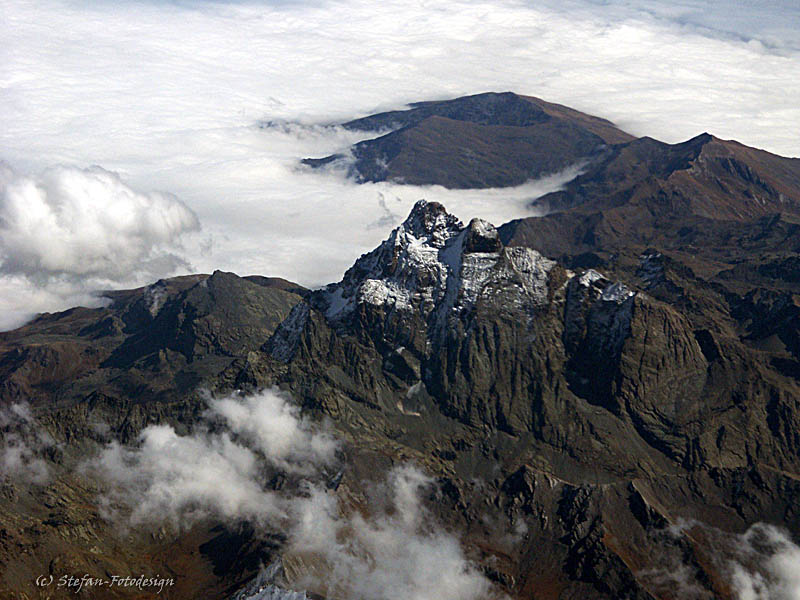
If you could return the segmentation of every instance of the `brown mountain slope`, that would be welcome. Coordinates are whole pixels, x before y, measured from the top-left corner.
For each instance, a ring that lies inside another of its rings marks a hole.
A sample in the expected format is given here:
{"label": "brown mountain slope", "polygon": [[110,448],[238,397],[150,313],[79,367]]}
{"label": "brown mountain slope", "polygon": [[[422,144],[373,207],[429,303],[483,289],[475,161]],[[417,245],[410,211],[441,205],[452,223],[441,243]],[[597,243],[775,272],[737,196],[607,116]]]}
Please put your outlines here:
{"label": "brown mountain slope", "polygon": [[[557,172],[598,156],[607,145],[630,141],[632,137],[613,126],[610,122],[534,98],[506,92],[480,94],[447,101],[414,103],[409,110],[377,114],[344,124],[346,128],[370,131],[394,130],[390,133],[357,144],[350,150],[355,159],[350,172],[360,181],[394,180],[412,184],[436,184],[451,188],[478,188],[512,186],[543,175]],[[342,157],[338,155],[320,159],[305,159],[305,164],[320,166]]]}
{"label": "brown mountain slope", "polygon": [[545,216],[514,221],[501,227],[501,238],[508,244],[531,245],[572,265],[617,269],[620,276],[635,277],[642,254],[664,253],[692,270],[697,275],[742,294],[757,284],[792,292],[798,279],[796,256],[800,246],[800,160],[785,158],[704,134],[681,144],[668,145],[646,137],[616,146],[563,189],[534,201],[540,210],[551,212]]}
{"label": "brown mountain slope", "polygon": [[[179,277],[134,290],[107,292],[111,305],[97,309],[76,308],[60,313],[43,315],[22,328],[0,334],[0,441],[22,439],[47,465],[52,476],[41,484],[4,472],[0,481],[0,597],[6,599],[75,597],[100,599],[157,597],[148,590],[96,588],[83,590],[36,587],[36,576],[60,575],[106,577],[110,574],[140,574],[170,576],[177,582],[158,598],[225,598],[232,584],[252,575],[270,550],[266,540],[253,540],[247,526],[229,528],[207,519],[184,531],[172,527],[127,531],[117,521],[110,521],[97,501],[108,483],[80,466],[111,439],[132,443],[147,424],[168,422],[183,432],[201,417],[204,407],[197,390],[236,387],[236,374],[299,300],[302,288],[285,280],[256,277],[253,281],[218,271],[211,275]],[[36,420],[36,427],[8,421],[8,409],[18,402],[29,407]]]}
{"label": "brown mountain slope", "polygon": [[734,141],[722,141],[705,133],[684,143],[671,145],[647,137],[616,146],[601,160],[593,164],[562,191],[550,194],[538,200],[539,205],[555,212],[578,207],[584,212],[632,204],[655,215],[676,214],[722,220],[747,220],[774,213],[800,214],[800,159],[789,159],[744,146]]}

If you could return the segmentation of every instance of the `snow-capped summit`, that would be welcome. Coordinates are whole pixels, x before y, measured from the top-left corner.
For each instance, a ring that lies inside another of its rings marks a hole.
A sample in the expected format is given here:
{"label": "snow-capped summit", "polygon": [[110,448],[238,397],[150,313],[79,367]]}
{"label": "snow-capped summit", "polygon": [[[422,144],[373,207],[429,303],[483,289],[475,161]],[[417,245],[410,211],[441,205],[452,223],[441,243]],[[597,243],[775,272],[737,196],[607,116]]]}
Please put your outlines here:
{"label": "snow-capped summit", "polygon": [[345,274],[341,282],[330,285],[315,296],[313,302],[333,322],[341,321],[362,304],[379,306],[389,311],[415,311],[426,319],[433,313],[461,312],[473,306],[491,281],[500,279],[518,282],[519,293],[533,297],[546,296],[545,286],[548,271],[555,264],[530,248],[504,248],[493,225],[480,219],[473,219],[466,227],[439,203],[419,200],[406,220],[376,249],[362,256]]}

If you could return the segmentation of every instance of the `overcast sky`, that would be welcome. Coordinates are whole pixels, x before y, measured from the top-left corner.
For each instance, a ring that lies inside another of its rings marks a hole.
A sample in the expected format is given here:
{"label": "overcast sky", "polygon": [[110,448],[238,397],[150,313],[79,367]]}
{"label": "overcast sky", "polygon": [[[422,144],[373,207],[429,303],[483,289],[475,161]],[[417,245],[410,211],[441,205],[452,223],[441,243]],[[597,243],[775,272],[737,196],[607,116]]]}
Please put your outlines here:
{"label": "overcast sky", "polygon": [[0,186],[0,327],[18,323],[25,314],[89,302],[92,288],[140,284],[171,273],[219,269],[282,276],[310,286],[336,280],[354,259],[382,239],[419,197],[440,200],[465,220],[478,215],[498,223],[525,214],[525,201],[562,184],[573,172],[511,190],[460,192],[385,184],[356,186],[337,174],[309,173],[296,167],[298,157],[324,155],[349,146],[358,136],[324,125],[419,100],[448,98],[470,93],[510,90],[540,97],[611,119],[629,132],[677,143],[704,131],[785,155],[800,156],[800,9],[795,1],[656,0],[423,1],[203,2],[6,0],[0,4]]}

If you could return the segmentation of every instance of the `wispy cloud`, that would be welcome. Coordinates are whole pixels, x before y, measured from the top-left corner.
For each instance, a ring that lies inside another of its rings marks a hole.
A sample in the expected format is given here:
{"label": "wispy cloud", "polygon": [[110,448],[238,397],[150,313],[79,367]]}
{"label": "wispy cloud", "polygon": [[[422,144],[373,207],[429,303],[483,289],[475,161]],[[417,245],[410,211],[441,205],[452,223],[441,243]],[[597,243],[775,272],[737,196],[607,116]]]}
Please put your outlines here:
{"label": "wispy cloud", "polygon": [[0,408],[0,431],[2,439],[0,443],[0,477],[7,477],[18,481],[44,484],[49,480],[50,472],[47,463],[42,456],[42,452],[47,448],[53,445],[53,441],[48,433],[40,427],[32,415],[30,406],[25,402],[12,404],[6,407]]}
{"label": "wispy cloud", "polygon": [[209,515],[230,519],[243,519],[262,524],[267,520],[286,516],[281,499],[265,487],[264,475],[266,466],[291,471],[307,472],[313,467],[332,462],[336,443],[325,431],[314,432],[311,424],[300,417],[296,408],[281,394],[275,391],[267,391],[252,397],[230,397],[211,401],[203,422],[192,436],[181,436],[169,425],[151,425],[142,431],[138,447],[127,447],[113,441],[90,465],[111,484],[109,506],[116,502],[134,507],[129,520],[134,524],[156,520],[169,520],[179,527]]}
{"label": "wispy cloud", "polygon": [[355,512],[345,515],[330,495],[318,490],[295,506],[298,521],[285,562],[299,556],[313,567],[300,571],[296,584],[331,597],[386,600],[427,599],[473,600],[495,597],[488,580],[467,561],[458,540],[437,526],[420,502],[420,493],[434,483],[414,467],[400,466],[388,471],[386,482],[376,488],[368,516]]}
{"label": "wispy cloud", "polygon": [[648,589],[663,593],[676,594],[681,597],[704,599],[716,597],[709,585],[709,578],[700,571],[698,562],[687,562],[686,543],[697,544],[705,549],[703,566],[715,574],[715,579],[729,589],[736,600],[800,600],[800,549],[787,530],[768,523],[756,523],[740,534],[727,532],[694,520],[680,520],[675,524],[656,533],[656,542],[659,548],[658,568],[640,572],[638,576],[648,585]]}
{"label": "wispy cloud", "polygon": [[736,558],[731,561],[730,566],[732,570],[732,586],[739,600],[800,600],[800,548],[792,540],[787,531],[769,524],[759,523],[751,527],[737,539]]}
{"label": "wispy cloud", "polygon": [[[126,447],[113,442],[85,467],[105,479],[109,487],[104,502],[106,516],[128,524],[155,526],[167,521],[182,527],[206,516],[222,520],[246,520],[262,532],[274,527],[288,534],[283,563],[295,565],[288,579],[291,586],[355,600],[441,600],[474,600],[487,597],[491,584],[468,561],[457,539],[439,527],[420,501],[420,493],[434,483],[411,465],[396,467],[382,480],[372,486],[369,505],[357,508],[337,495],[324,475],[326,467],[337,467],[336,450],[338,444],[324,426],[315,425],[303,418],[287,396],[272,390],[255,395],[211,401],[204,423],[189,435],[179,435],[170,426],[149,426],[142,432],[138,447]],[[269,484],[276,471],[286,477],[296,474],[302,477],[284,488]],[[351,494],[364,485],[360,482],[349,481]]]}

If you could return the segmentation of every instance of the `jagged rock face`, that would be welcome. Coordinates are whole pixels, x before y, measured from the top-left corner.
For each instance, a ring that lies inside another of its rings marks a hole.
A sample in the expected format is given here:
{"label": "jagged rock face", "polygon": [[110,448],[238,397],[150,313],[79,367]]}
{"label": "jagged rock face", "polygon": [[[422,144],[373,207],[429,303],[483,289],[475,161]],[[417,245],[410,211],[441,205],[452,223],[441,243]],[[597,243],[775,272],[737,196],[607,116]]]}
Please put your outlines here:
{"label": "jagged rock face", "polygon": [[331,285],[323,292],[314,297],[315,302],[325,313],[327,318],[335,323],[345,321],[355,313],[361,304],[383,309],[387,313],[417,313],[425,320],[446,295],[449,277],[457,276],[450,255],[454,256],[460,252],[455,246],[456,238],[463,228],[461,223],[440,205],[422,201],[417,205],[408,219],[391,233],[389,238],[373,251],[363,256],[348,270],[340,283]]}
{"label": "jagged rock face", "polygon": [[[378,313],[382,316],[381,337],[371,336],[377,345],[387,342],[408,345],[421,354],[426,350],[414,335],[414,328],[422,325],[441,334],[451,318],[467,315],[478,303],[502,292],[506,306],[541,305],[546,304],[548,273],[555,263],[529,248],[504,249],[493,225],[475,218],[466,228],[438,203],[429,203],[423,200],[414,207],[408,219],[375,250],[361,257],[346,273],[342,281],[313,296],[311,301],[335,327],[344,328],[355,325],[359,319],[373,319]],[[369,333],[373,327],[363,326],[360,330]]]}
{"label": "jagged rock face", "polygon": [[[556,264],[530,248],[503,248],[494,226],[475,218],[466,228],[437,203],[418,202],[408,219],[375,250],[361,257],[340,282],[312,295],[308,303],[325,316],[328,325],[341,335],[351,335],[380,354],[389,369],[412,385],[420,382],[431,389],[445,413],[457,415],[472,423],[526,429],[533,419],[526,404],[527,386],[518,381],[494,384],[511,377],[511,372],[528,369],[514,363],[508,350],[532,334],[535,314],[548,308],[552,291],[551,272]],[[300,341],[300,332],[309,315],[309,307],[298,307],[288,321],[279,327],[268,347],[274,357],[285,360],[293,356]],[[489,395],[495,400],[474,405],[467,397]],[[492,334],[492,328],[502,328],[502,333]]]}
{"label": "jagged rock face", "polygon": [[619,414],[623,408],[615,402],[618,370],[615,366],[619,364],[625,342],[631,335],[635,294],[620,282],[613,284],[597,272],[590,269],[580,276],[569,281],[565,309],[565,329],[563,338],[567,354],[570,358],[567,372],[572,391],[596,404],[605,406]]}
{"label": "jagged rock face", "polygon": [[[350,395],[365,382],[377,391],[368,402],[392,411],[419,403],[418,397],[430,398],[441,412],[475,428],[497,429],[515,435],[527,432],[544,441],[576,452],[591,447],[586,430],[603,439],[604,452],[617,456],[616,468],[642,469],[642,462],[623,449],[620,439],[633,434],[642,446],[648,464],[657,464],[663,452],[675,459],[686,451],[669,433],[684,419],[695,418],[701,410],[700,393],[706,381],[706,359],[688,323],[667,306],[591,270],[575,275],[530,248],[503,246],[493,225],[475,219],[465,228],[440,205],[420,201],[407,219],[375,250],[361,257],[339,282],[311,295],[307,302],[298,305],[265,346],[267,352],[297,371],[318,372],[321,365],[335,365],[349,381]],[[603,407],[604,433],[596,433],[594,407]],[[370,397],[367,388],[357,395]]]}

